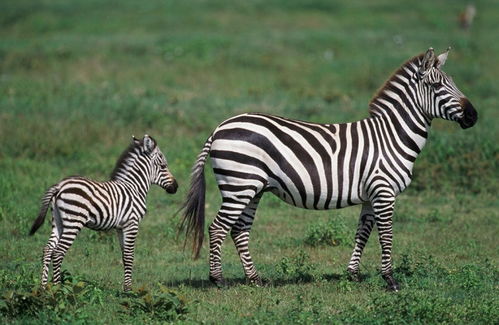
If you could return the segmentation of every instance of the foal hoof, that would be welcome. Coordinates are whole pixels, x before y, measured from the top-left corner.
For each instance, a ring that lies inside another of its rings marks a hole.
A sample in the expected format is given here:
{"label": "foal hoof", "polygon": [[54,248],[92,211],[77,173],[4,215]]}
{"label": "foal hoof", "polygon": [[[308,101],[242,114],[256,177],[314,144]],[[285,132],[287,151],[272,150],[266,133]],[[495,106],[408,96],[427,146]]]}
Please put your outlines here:
{"label": "foal hoof", "polygon": [[396,280],[394,279],[392,274],[385,274],[387,275],[383,275],[383,278],[387,283],[386,289],[389,291],[396,292],[400,291],[400,286]]}
{"label": "foal hoof", "polygon": [[224,278],[223,277],[217,278],[210,275],[209,278],[210,282],[212,282],[216,287],[220,289],[220,288],[224,288],[228,286],[228,285]]}
{"label": "foal hoof", "polygon": [[400,291],[400,285],[398,283],[394,283],[394,284],[387,285],[386,289],[389,291],[393,292],[397,292]]}

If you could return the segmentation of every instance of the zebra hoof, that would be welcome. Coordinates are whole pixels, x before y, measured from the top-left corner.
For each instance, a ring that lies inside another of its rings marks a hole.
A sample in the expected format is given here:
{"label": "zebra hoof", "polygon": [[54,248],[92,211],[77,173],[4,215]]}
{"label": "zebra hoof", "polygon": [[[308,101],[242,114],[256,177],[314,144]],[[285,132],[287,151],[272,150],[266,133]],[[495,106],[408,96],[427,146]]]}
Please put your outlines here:
{"label": "zebra hoof", "polygon": [[220,289],[221,288],[226,288],[228,285],[226,281],[223,277],[217,278],[214,277],[210,275],[209,278],[210,282],[212,282],[216,287]]}
{"label": "zebra hoof", "polygon": [[247,283],[250,285],[257,287],[261,287],[264,286],[264,282],[263,281],[260,277],[258,277],[251,279],[247,279]]}
{"label": "zebra hoof", "polygon": [[347,274],[348,280],[349,280],[353,282],[361,282],[360,272],[357,270],[358,271],[351,270],[347,270]]}
{"label": "zebra hoof", "polygon": [[396,292],[400,291],[400,286],[396,280],[394,279],[392,274],[391,273],[389,274],[383,275],[383,279],[387,282],[387,287],[385,288],[389,291]]}

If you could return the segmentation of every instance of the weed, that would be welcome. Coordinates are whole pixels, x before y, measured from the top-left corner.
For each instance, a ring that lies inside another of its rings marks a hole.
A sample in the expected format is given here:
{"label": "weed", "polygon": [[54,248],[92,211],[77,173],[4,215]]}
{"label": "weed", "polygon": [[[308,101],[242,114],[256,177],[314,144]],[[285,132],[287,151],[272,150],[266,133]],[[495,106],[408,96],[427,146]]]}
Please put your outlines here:
{"label": "weed", "polygon": [[333,218],[326,222],[318,222],[311,225],[306,232],[305,241],[306,244],[314,247],[322,245],[333,246],[346,245],[347,243],[351,243],[353,237],[351,233],[351,229],[346,226],[341,216],[337,216]]}
{"label": "weed", "polygon": [[144,287],[141,288],[131,293],[131,298],[122,301],[121,304],[125,309],[124,314],[135,316],[143,315],[151,319],[155,319],[165,321],[169,321],[180,320],[184,318],[188,311],[186,300],[176,292],[171,290],[160,284],[158,290],[152,291]]}
{"label": "weed", "polygon": [[8,263],[4,264],[4,269],[0,269],[0,287],[4,290],[17,290],[19,289],[24,290],[31,287],[38,279],[38,275],[34,273],[32,269],[27,265],[20,262],[15,262],[13,263]]}
{"label": "weed", "polygon": [[426,221],[427,220],[430,222],[448,222],[452,219],[451,218],[445,215],[438,209],[432,209],[426,217]]}
{"label": "weed", "polygon": [[291,258],[285,257],[281,260],[277,267],[278,275],[288,280],[296,282],[308,282],[313,281],[315,277],[314,272],[316,268],[313,264],[309,263],[309,255],[301,249],[296,256]]}
{"label": "weed", "polygon": [[410,322],[417,324],[440,323],[462,323],[475,322],[477,318],[486,323],[495,322],[494,319],[498,315],[497,311],[491,311],[490,306],[484,305],[476,306],[472,300],[457,301],[451,298],[438,293],[432,293],[407,289],[397,294],[372,294],[369,305],[361,309],[356,306],[352,306],[339,315],[339,319],[344,322],[359,324],[398,324]]}
{"label": "weed", "polygon": [[398,274],[404,275],[408,277],[417,276],[427,276],[433,274],[445,273],[445,269],[436,261],[432,255],[421,254],[417,254],[408,255],[403,253],[398,264],[395,268],[395,273]]}
{"label": "weed", "polygon": [[115,239],[115,231],[89,231],[87,235],[88,238],[93,241],[109,244],[114,243]]}
{"label": "weed", "polygon": [[465,292],[473,292],[482,290],[484,282],[488,281],[493,282],[497,281],[497,269],[490,265],[488,267],[486,262],[484,265],[466,264],[454,270],[449,271],[450,276],[448,277],[448,281],[452,283],[456,283],[460,288],[465,290]]}
{"label": "weed", "polygon": [[103,305],[104,300],[102,291],[90,283],[76,279],[69,279],[66,276],[66,281],[59,285],[54,285],[49,283],[46,289],[35,287],[31,291],[21,290],[9,290],[5,291],[0,299],[0,313],[11,318],[16,318],[29,316],[36,317],[43,315],[54,321],[61,321],[69,318],[75,320],[81,320],[88,317],[84,311],[85,304]]}

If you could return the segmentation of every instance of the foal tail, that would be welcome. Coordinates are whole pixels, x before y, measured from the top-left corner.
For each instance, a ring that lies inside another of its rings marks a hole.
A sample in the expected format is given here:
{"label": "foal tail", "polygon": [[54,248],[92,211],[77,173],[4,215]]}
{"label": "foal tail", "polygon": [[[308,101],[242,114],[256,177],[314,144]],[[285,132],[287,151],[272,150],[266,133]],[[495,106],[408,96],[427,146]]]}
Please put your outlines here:
{"label": "foal tail", "polygon": [[34,222],[29,233],[31,237],[40,227],[43,223],[45,219],[46,214],[53,197],[56,195],[59,190],[58,184],[51,186],[45,193],[42,199],[42,203],[39,214],[37,218]]}
{"label": "foal tail", "polygon": [[198,259],[204,238],[205,216],[205,190],[206,186],[204,172],[204,166],[212,145],[212,136],[210,136],[206,142],[201,152],[198,156],[195,164],[192,169],[190,188],[185,202],[180,210],[184,210],[183,217],[178,231],[183,231],[185,228],[186,238],[191,235],[193,239],[193,248],[194,259]]}

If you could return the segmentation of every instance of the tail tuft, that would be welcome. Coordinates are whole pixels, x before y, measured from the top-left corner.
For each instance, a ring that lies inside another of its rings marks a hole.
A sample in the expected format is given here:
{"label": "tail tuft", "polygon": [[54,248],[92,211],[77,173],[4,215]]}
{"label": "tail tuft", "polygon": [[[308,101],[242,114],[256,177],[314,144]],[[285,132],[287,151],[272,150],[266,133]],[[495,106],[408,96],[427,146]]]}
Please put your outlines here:
{"label": "tail tuft", "polygon": [[29,236],[31,236],[40,228],[44,221],[50,204],[54,196],[58,191],[59,190],[57,186],[58,185],[54,185],[49,188],[44,195],[42,199],[42,203],[39,214],[37,218],[34,222],[29,233]]}
{"label": "tail tuft", "polygon": [[199,154],[191,174],[191,182],[189,191],[186,200],[180,210],[184,210],[183,217],[178,231],[183,231],[185,228],[186,238],[192,235],[193,239],[193,248],[194,259],[199,258],[200,251],[204,240],[205,216],[205,193],[206,185],[204,173],[204,166],[211,147],[212,140],[211,136],[205,144],[201,153]]}

